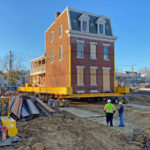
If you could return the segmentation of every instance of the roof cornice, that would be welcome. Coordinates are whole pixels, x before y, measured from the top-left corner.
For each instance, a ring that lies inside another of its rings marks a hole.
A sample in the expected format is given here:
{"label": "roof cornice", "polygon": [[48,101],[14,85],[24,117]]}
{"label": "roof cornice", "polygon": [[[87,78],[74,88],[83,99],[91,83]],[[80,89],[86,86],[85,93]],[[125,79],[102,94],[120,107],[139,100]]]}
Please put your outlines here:
{"label": "roof cornice", "polygon": [[87,39],[99,40],[106,41],[114,42],[117,38],[118,37],[112,36],[102,35],[91,33],[78,31],[70,30],[65,31],[71,36],[84,38]]}
{"label": "roof cornice", "polygon": [[110,17],[109,16],[105,16],[93,13],[80,10],[79,10],[72,8],[67,7],[69,11],[71,11],[81,13],[86,13],[88,15],[98,17],[102,17],[106,19],[110,19]]}
{"label": "roof cornice", "polygon": [[41,56],[30,61],[31,63],[39,60],[45,59],[47,57],[44,55],[42,56]]}

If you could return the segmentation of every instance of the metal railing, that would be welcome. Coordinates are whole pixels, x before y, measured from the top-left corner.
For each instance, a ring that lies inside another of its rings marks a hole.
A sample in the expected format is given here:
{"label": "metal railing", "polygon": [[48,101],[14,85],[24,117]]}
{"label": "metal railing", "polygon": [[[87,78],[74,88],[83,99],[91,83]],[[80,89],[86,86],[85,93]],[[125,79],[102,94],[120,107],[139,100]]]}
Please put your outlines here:
{"label": "metal railing", "polygon": [[45,73],[46,69],[45,65],[42,66],[38,67],[35,67],[30,70],[30,75],[33,75]]}

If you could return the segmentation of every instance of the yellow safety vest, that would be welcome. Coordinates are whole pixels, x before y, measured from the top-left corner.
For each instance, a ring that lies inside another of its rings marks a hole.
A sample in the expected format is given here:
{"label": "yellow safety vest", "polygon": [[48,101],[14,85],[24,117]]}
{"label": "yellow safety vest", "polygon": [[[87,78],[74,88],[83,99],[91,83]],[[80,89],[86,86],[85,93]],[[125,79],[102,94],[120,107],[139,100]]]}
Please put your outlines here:
{"label": "yellow safety vest", "polygon": [[107,113],[113,113],[116,109],[116,108],[113,104],[109,103],[105,105],[104,109],[106,112]]}

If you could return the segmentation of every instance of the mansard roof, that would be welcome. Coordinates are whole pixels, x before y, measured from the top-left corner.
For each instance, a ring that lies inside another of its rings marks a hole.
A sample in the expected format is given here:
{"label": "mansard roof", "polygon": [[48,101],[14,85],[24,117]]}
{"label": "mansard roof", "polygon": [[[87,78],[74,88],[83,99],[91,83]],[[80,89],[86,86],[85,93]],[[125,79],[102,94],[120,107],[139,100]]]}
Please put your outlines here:
{"label": "mansard roof", "polygon": [[77,10],[70,8],[68,8],[70,23],[70,27],[71,29],[76,31],[80,31],[81,27],[80,26],[80,21],[83,20],[89,21],[89,33],[92,33],[97,34],[97,24],[105,24],[105,35],[109,36],[113,36],[112,29],[111,25],[110,18],[105,16],[94,14],[83,11]]}

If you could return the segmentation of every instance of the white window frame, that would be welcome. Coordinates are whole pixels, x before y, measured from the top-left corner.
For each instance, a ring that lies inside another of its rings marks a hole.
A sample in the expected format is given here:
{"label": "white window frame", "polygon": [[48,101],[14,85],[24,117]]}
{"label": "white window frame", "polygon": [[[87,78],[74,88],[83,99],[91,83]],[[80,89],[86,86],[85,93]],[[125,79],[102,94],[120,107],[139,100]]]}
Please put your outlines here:
{"label": "white window frame", "polygon": [[76,66],[76,68],[83,68],[84,70],[85,66]]}
{"label": "white window frame", "polygon": [[[81,31],[83,32],[89,32],[89,21],[82,20],[81,23]],[[87,27],[86,31],[83,30],[83,22],[86,22],[87,23]]]}
{"label": "white window frame", "polygon": [[[97,60],[97,54],[96,56],[97,52],[97,42],[90,42],[90,59],[93,60]],[[96,47],[95,58],[92,58],[91,52],[92,53],[91,45],[95,45]]]}
{"label": "white window frame", "polygon": [[77,90],[76,93],[82,94],[80,93],[85,93],[85,91],[83,90]]}
{"label": "white window frame", "polygon": [[[89,22],[90,18],[87,13],[84,13],[79,17],[80,25],[81,28],[79,29],[83,32],[89,32]],[[83,31],[83,21],[87,22],[87,30],[85,31]]]}
{"label": "white window frame", "polygon": [[61,38],[63,33],[63,28],[62,23],[59,27],[59,38]]}
{"label": "white window frame", "polygon": [[50,39],[52,39],[49,41],[53,42],[54,40],[54,31],[51,31]]}
{"label": "white window frame", "polygon": [[90,90],[90,93],[98,93],[100,91],[96,90]]}
{"label": "white window frame", "polygon": [[[104,61],[110,61],[110,46],[104,46],[103,47],[103,57]],[[109,58],[105,58],[104,55],[105,57],[104,48],[107,47],[109,50],[109,56],[108,54]]]}
{"label": "white window frame", "polygon": [[54,63],[54,52],[52,48],[51,51],[51,56],[50,54],[51,58],[50,56],[51,63]]}
{"label": "white window frame", "polygon": [[[100,17],[96,20],[97,28],[97,34],[101,35],[105,35],[105,25],[106,21],[102,15],[101,17]],[[102,25],[103,25],[103,33],[99,33],[99,26]]]}
{"label": "white window frame", "polygon": [[[83,84],[77,84],[77,86],[84,86],[84,68],[86,67],[82,66],[76,66],[76,69],[81,68],[83,69]],[[77,76],[76,75],[76,77],[77,77]]]}
{"label": "white window frame", "polygon": [[[76,40],[76,44],[77,54],[76,58],[82,58],[83,60],[84,56],[84,41],[80,40]],[[78,44],[83,44],[83,52],[82,50],[83,56],[78,56]]]}
{"label": "white window frame", "polygon": [[102,69],[106,70],[110,70],[112,68],[110,67],[103,67]]}
{"label": "white window frame", "polygon": [[63,58],[63,49],[62,45],[60,46],[59,47],[59,60],[60,62]]}
{"label": "white window frame", "polygon": [[110,44],[108,43],[103,43],[103,46],[107,46],[110,47]]}
{"label": "white window frame", "polygon": [[[105,35],[105,29],[104,31],[105,27],[105,24],[97,24],[98,32],[99,35]],[[100,33],[100,25],[104,26],[103,27],[102,31],[103,29],[103,33]]]}
{"label": "white window frame", "polygon": [[[90,85],[93,86],[97,86],[97,71],[98,67],[96,66],[91,66],[90,69]],[[95,69],[96,71],[96,84],[91,84],[91,69]]]}

